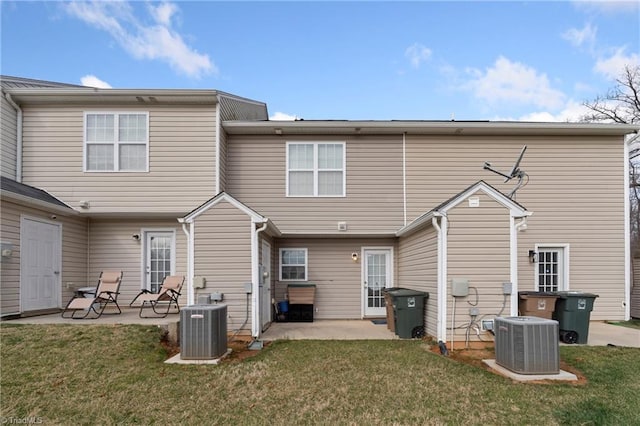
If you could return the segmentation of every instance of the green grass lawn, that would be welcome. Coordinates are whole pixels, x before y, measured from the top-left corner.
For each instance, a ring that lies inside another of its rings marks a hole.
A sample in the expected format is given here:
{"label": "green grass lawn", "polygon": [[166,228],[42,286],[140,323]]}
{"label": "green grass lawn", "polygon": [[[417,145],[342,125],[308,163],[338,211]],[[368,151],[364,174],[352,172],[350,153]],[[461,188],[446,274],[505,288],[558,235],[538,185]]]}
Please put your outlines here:
{"label": "green grass lawn", "polygon": [[640,425],[640,350],[615,347],[561,347],[562,360],[583,373],[588,381],[583,385],[517,383],[477,367],[461,363],[431,352],[427,344],[419,341],[282,341],[269,345],[258,355],[240,362],[222,364],[218,366],[163,364],[167,354],[160,342],[160,330],[149,326],[21,325],[1,324],[0,329],[1,344],[0,413],[3,419],[40,418],[44,424],[200,424],[333,424],[367,425],[371,424],[534,425],[564,424],[587,425]]}

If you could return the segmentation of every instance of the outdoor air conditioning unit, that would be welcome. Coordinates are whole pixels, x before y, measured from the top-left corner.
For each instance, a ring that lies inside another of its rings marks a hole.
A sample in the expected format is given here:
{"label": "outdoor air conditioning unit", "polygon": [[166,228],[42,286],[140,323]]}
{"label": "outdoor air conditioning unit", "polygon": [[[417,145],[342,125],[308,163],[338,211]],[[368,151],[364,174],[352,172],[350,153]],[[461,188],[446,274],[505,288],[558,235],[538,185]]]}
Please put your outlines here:
{"label": "outdoor air conditioning unit", "polygon": [[222,304],[216,305],[194,305],[186,307],[181,310],[180,323],[180,358],[194,360],[207,360],[219,358],[227,352],[227,306]]}
{"label": "outdoor air conditioning unit", "polygon": [[558,321],[535,317],[509,317],[505,318],[497,317],[494,322],[496,363],[518,374],[559,374],[559,328]]}

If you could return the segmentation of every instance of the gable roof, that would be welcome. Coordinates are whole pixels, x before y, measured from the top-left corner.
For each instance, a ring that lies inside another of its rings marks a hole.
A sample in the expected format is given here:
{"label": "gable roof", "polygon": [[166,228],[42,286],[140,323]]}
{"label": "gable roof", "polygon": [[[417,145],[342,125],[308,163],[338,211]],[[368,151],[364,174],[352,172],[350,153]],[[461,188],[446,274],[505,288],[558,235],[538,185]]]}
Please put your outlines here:
{"label": "gable roof", "polygon": [[279,235],[281,234],[278,228],[267,218],[263,216],[230,195],[223,191],[208,200],[187,214],[183,217],[178,219],[178,222],[183,223],[192,223],[196,218],[221,202],[227,202],[251,218],[253,223],[267,223],[274,235]]}
{"label": "gable roof", "polygon": [[505,195],[497,189],[484,181],[480,180],[436,207],[415,219],[395,233],[398,237],[407,235],[419,229],[423,226],[431,224],[431,218],[439,216],[446,216],[448,211],[461,203],[469,197],[478,192],[481,191],[506,208],[510,211],[511,216],[516,217],[524,217],[532,215],[525,207]]}
{"label": "gable roof", "polygon": [[60,212],[70,214],[80,214],[68,205],[42,189],[23,184],[2,175],[0,179],[0,184],[2,196],[21,202],[39,206],[44,208],[53,209]]}

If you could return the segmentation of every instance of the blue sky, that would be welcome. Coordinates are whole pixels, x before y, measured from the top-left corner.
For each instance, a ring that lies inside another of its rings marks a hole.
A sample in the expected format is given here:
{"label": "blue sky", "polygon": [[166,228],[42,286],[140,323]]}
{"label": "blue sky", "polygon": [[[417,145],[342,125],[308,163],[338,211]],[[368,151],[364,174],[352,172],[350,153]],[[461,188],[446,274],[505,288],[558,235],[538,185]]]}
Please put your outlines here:
{"label": "blue sky", "polygon": [[200,88],[215,89],[266,102],[272,118],[336,119],[505,120],[552,121],[576,120],[583,112],[581,104],[613,87],[625,64],[640,64],[640,2],[586,1],[470,2],[242,2],[184,1],[162,2],[17,2],[1,1],[1,74],[102,87],[127,88]]}

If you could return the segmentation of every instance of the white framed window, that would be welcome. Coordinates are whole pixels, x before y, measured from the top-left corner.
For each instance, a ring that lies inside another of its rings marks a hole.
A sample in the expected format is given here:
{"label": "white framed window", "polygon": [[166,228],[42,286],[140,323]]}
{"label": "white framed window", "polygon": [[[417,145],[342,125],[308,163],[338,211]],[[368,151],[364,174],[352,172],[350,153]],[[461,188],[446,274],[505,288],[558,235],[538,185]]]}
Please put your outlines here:
{"label": "white framed window", "polygon": [[346,192],[346,169],[345,142],[287,142],[287,150],[286,154],[287,170],[286,180],[287,184],[286,193],[288,197],[344,197]]}
{"label": "white framed window", "polygon": [[569,245],[558,245],[536,244],[537,262],[535,269],[535,281],[537,291],[546,292],[565,291],[569,289]]}
{"label": "white framed window", "polygon": [[308,252],[306,248],[280,248],[280,281],[307,281],[308,259]]}
{"label": "white framed window", "polygon": [[85,172],[148,172],[148,147],[149,119],[148,112],[84,112],[84,153],[83,168]]}

